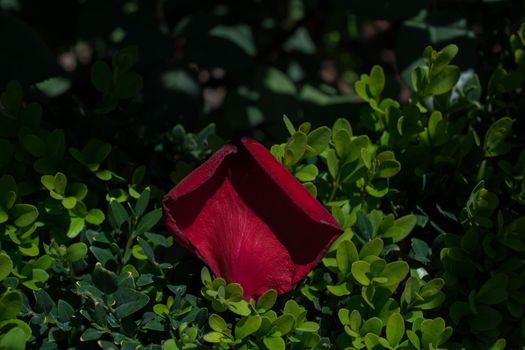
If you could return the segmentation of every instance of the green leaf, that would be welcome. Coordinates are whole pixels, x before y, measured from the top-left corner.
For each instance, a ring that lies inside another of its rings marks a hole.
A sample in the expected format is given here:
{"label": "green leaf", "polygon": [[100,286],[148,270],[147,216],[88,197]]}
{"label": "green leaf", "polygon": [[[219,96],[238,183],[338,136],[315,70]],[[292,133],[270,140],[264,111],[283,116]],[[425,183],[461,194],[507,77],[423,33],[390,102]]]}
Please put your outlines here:
{"label": "green leaf", "polygon": [[246,316],[251,314],[251,309],[250,311],[249,304],[244,300],[241,300],[237,301],[228,301],[227,304],[228,309],[234,313],[242,316]]}
{"label": "green leaf", "polygon": [[235,329],[235,339],[242,339],[254,333],[259,330],[260,326],[261,326],[262,320],[261,316],[257,315],[249,316],[244,317],[236,324]]}
{"label": "green leaf", "polygon": [[272,325],[272,329],[276,330],[282,335],[289,334],[287,333],[291,332],[294,326],[295,319],[293,315],[291,314],[285,313],[273,321]]}
{"label": "green leaf", "polygon": [[386,151],[381,153],[376,156],[376,160],[378,161],[378,166],[376,170],[376,176],[380,178],[389,178],[397,174],[401,169],[401,165],[394,157],[393,153],[390,151]]}
{"label": "green leaf", "polygon": [[274,289],[270,289],[260,296],[258,300],[257,299],[256,308],[259,310],[264,310],[263,312],[271,309],[275,303],[277,299],[277,293]]}
{"label": "green leaf", "polygon": [[106,294],[111,294],[118,290],[118,281],[117,277],[115,273],[106,269],[99,263],[97,263],[94,270],[92,274],[92,281],[95,286],[100,290]]}
{"label": "green leaf", "polygon": [[338,129],[340,130],[335,131],[333,135],[333,139],[335,146],[336,152],[340,159],[345,160],[348,158],[351,152],[351,136],[347,130],[343,129]]}
{"label": "green leaf", "polygon": [[321,337],[316,333],[306,333],[301,336],[301,347],[304,349],[309,349],[314,348],[318,345],[319,345],[321,341]]}
{"label": "green leaf", "polygon": [[375,65],[371,70],[368,83],[369,83],[369,87],[370,91],[374,97],[378,98],[383,90],[385,85],[385,76],[383,70],[381,66]]}
{"label": "green leaf", "polygon": [[139,222],[136,228],[136,233],[141,234],[149,230],[155,226],[159,221],[162,217],[162,212],[161,208],[157,208],[143,216]]}
{"label": "green leaf", "polygon": [[417,350],[421,350],[421,344],[418,336],[415,332],[411,330],[407,330],[406,333],[408,338],[410,342]]}
{"label": "green leaf", "polygon": [[46,146],[44,142],[41,138],[37,136],[32,134],[28,134],[23,137],[22,142],[25,148],[32,156],[37,157],[42,157],[45,155],[46,151]]}
{"label": "green leaf", "polygon": [[15,191],[11,190],[9,190],[0,195],[0,206],[4,205],[3,206],[3,209],[11,209],[15,203],[17,195]]}
{"label": "green leaf", "polygon": [[[265,97],[262,99],[271,98],[277,98],[278,101],[286,101],[287,108],[295,104],[293,102],[297,93],[297,89],[293,81],[285,74],[276,68],[271,67],[263,70],[263,76],[262,78],[263,90],[257,93],[263,92]],[[250,106],[247,110],[247,115],[249,123],[253,125],[258,124],[264,120],[264,117],[261,109]],[[291,123],[288,124],[285,119],[285,123],[288,131],[295,129]],[[277,114],[279,110],[275,105],[273,110],[275,110]],[[303,130],[297,129],[298,132]],[[292,129],[288,127],[292,125]],[[304,130],[306,125],[303,125]]]}
{"label": "green leaf", "polygon": [[431,71],[431,75],[436,75],[440,73],[453,59],[457,54],[459,49],[456,45],[452,44],[446,46],[446,47],[439,51],[434,60]]}
{"label": "green leaf", "polygon": [[357,310],[352,310],[352,312],[350,313],[348,321],[349,321],[348,326],[349,324],[350,328],[356,332],[357,332],[360,330],[362,322],[362,318],[360,312]]}
{"label": "green leaf", "polygon": [[398,313],[392,313],[388,319],[386,326],[386,336],[389,343],[393,347],[397,346],[402,339],[404,335],[405,331],[405,326],[403,317]]}
{"label": "green leaf", "polygon": [[381,274],[384,270],[386,266],[386,261],[382,259],[374,259],[374,260],[370,262],[370,271],[373,276],[380,276]]}
{"label": "green leaf", "polygon": [[368,286],[370,284],[370,280],[367,275],[370,271],[370,265],[368,262],[364,261],[357,261],[353,263],[352,264],[351,269],[352,275],[358,283],[359,283],[364,286]]}
{"label": "green leaf", "polygon": [[352,138],[353,134],[353,131],[351,126],[348,120],[343,118],[338,118],[334,123],[332,127],[332,138],[338,130],[345,130]]}
{"label": "green leaf", "polygon": [[368,256],[379,256],[383,249],[384,244],[382,240],[380,238],[376,238],[368,242],[362,247],[358,256],[362,259]]}
{"label": "green leaf", "polygon": [[200,273],[202,284],[206,286],[206,285],[211,284],[212,280],[211,274],[210,273],[207,267],[203,267],[201,270],[201,275]]}
{"label": "green leaf", "polygon": [[11,329],[0,338],[0,350],[25,350],[26,346],[26,335],[23,329],[19,327],[15,327]]}
{"label": "green leaf", "polygon": [[504,350],[506,346],[506,339],[502,338],[496,340],[492,345],[489,350]]}
{"label": "green leaf", "polygon": [[503,273],[497,273],[482,285],[478,293],[477,292],[476,300],[481,303],[489,305],[499,304],[507,300],[507,286],[509,282],[508,276]]}
{"label": "green leaf", "polygon": [[203,337],[204,340],[211,343],[219,343],[224,337],[225,336],[221,333],[217,332],[210,332],[206,334]]}
{"label": "green leaf", "polygon": [[85,220],[89,223],[94,225],[98,225],[102,224],[105,219],[105,216],[103,211],[99,209],[90,209],[86,215]]}
{"label": "green leaf", "polygon": [[156,314],[161,316],[165,316],[169,315],[170,311],[168,307],[166,305],[162,304],[156,304],[155,306],[154,304],[153,310]]}
{"label": "green leaf", "polygon": [[63,300],[60,299],[58,302],[58,308],[57,306],[58,314],[57,314],[59,322],[69,322],[73,315],[74,315],[75,311],[71,305]]}
{"label": "green leaf", "polygon": [[125,287],[119,289],[115,294],[115,299],[117,303],[117,306],[115,310],[116,317],[123,318],[129,316],[134,313],[140,310],[148,304],[150,299],[148,295],[142,293],[130,288]]}
{"label": "green leaf", "polygon": [[311,123],[307,122],[302,122],[298,128],[298,131],[300,131],[306,134],[308,134],[310,132],[311,128]]}
{"label": "green leaf", "polygon": [[113,177],[113,173],[111,171],[107,170],[97,170],[95,173],[96,177],[104,181],[108,181]]}
{"label": "green leaf", "polygon": [[371,150],[373,147],[370,140],[367,135],[361,135],[353,138],[350,145],[346,146],[349,148],[346,150],[347,154],[347,161],[352,162],[361,159],[362,155],[362,148],[366,148],[368,153],[372,153]]}
{"label": "green leaf", "polygon": [[54,190],[54,181],[55,177],[51,175],[43,175],[41,178],[41,182],[47,190],[52,191]]}
{"label": "green leaf", "polygon": [[329,149],[326,157],[327,165],[329,172],[332,177],[332,179],[336,179],[339,169],[339,161],[337,158],[336,153],[334,149]]}
{"label": "green leaf", "polygon": [[154,252],[152,248],[145,240],[138,236],[137,241],[142,249],[142,251],[147,258],[151,261],[155,261],[155,259]]}
{"label": "green leaf", "polygon": [[102,248],[94,246],[90,246],[89,249],[99,262],[104,266],[110,261],[115,259],[112,253],[109,249]]}
{"label": "green leaf", "polygon": [[301,181],[303,182],[314,181],[317,176],[319,172],[317,167],[313,164],[308,164],[298,169],[295,173],[296,178]]}
{"label": "green leaf", "polygon": [[295,164],[300,161],[304,154],[306,150],[307,142],[307,136],[302,132],[295,132],[285,146],[285,151],[284,160],[286,166],[291,166]]}
{"label": "green leaf", "polygon": [[225,290],[225,294],[226,298],[230,300],[234,300],[235,299],[236,301],[241,300],[241,298],[243,294],[243,289],[240,284],[236,283],[231,283],[226,285]]}
{"label": "green leaf", "polygon": [[208,321],[209,324],[211,329],[218,332],[222,332],[228,328],[226,321],[220,316],[216,314],[211,314]]}
{"label": "green leaf", "polygon": [[[11,328],[17,327],[21,328],[23,331],[25,336],[24,340],[27,341],[31,338],[32,332],[31,327],[25,322],[19,319],[10,319],[12,320],[8,320],[0,322],[0,329],[2,329],[1,333],[5,334],[8,329],[13,329]],[[3,335],[0,335],[0,340],[2,336]]]}
{"label": "green leaf", "polygon": [[490,157],[494,157],[502,155],[508,153],[511,149],[511,144],[505,140],[512,134],[512,128],[513,120],[508,117],[504,117],[494,122],[490,127],[487,132],[485,136],[484,146],[485,152],[485,156]]}
{"label": "green leaf", "polygon": [[[450,337],[452,333],[452,327],[445,327],[445,321],[441,318],[437,318],[432,320],[428,319],[424,320],[421,324],[422,339],[422,348],[429,349],[431,343],[435,349],[447,341]],[[484,320],[479,320],[482,322]]]}
{"label": "green leaf", "polygon": [[0,299],[0,321],[12,319],[16,318],[20,312],[22,308],[22,296],[20,292],[16,291],[9,291],[4,293]]}
{"label": "green leaf", "polygon": [[44,270],[39,268],[33,268],[32,271],[32,276],[30,280],[23,281],[23,285],[35,291],[40,291],[44,284],[49,278],[49,274]]}
{"label": "green leaf", "polygon": [[340,321],[343,325],[349,325],[350,323],[350,311],[347,309],[342,308],[338,310],[338,317]]}
{"label": "green leaf", "polygon": [[421,297],[426,298],[434,296],[439,293],[439,292],[443,287],[445,285],[445,281],[441,278],[436,278],[429,281],[421,288],[420,295]]}
{"label": "green leaf", "polygon": [[37,209],[35,206],[28,204],[17,204],[13,206],[12,213],[15,218],[14,224],[19,227],[26,227],[32,224],[37,218],[39,214]]}
{"label": "green leaf", "polygon": [[61,195],[64,195],[66,190],[67,182],[67,178],[63,173],[59,172],[55,175],[53,182],[53,187],[55,192]]}
{"label": "green leaf", "polygon": [[434,111],[429,118],[427,131],[428,133],[429,142],[437,144],[443,137],[446,131],[446,124],[443,119],[442,114],[438,111]]}
{"label": "green leaf", "polygon": [[143,166],[139,166],[133,171],[131,180],[131,184],[134,185],[139,185],[143,181],[146,174],[146,166],[142,165]]}
{"label": "green leaf", "polygon": [[83,218],[75,217],[71,217],[70,220],[69,229],[68,227],[67,237],[72,238],[74,238],[79,235],[82,230],[85,226],[85,222]]}
{"label": "green leaf", "polygon": [[108,64],[102,61],[98,61],[93,64],[91,71],[91,81],[94,87],[100,92],[104,94],[109,94],[112,88],[112,73],[111,69]]}
{"label": "green leaf", "polygon": [[406,302],[407,304],[411,304],[414,299],[417,298],[416,293],[418,293],[419,289],[419,282],[418,278],[414,277],[409,277],[407,281],[406,282],[404,290],[401,297],[402,301]]}
{"label": "green leaf", "polygon": [[85,165],[92,171],[98,170],[100,164],[104,161],[111,151],[111,145],[102,141],[98,139],[91,139],[84,147],[81,154],[81,162]]}
{"label": "green leaf", "polygon": [[363,73],[360,80],[356,81],[354,85],[354,88],[359,97],[360,97],[365,101],[369,101],[371,100],[371,96],[369,96],[368,91],[369,93],[368,84],[368,76],[364,74]]}
{"label": "green leaf", "polygon": [[343,296],[348,295],[351,293],[351,289],[352,289],[350,284],[346,282],[344,282],[337,285],[327,285],[326,287],[328,291],[332,294],[336,296]]}
{"label": "green leaf", "polygon": [[283,115],[283,121],[291,137],[296,132],[295,128],[289,118],[285,115]]}
{"label": "green leaf", "polygon": [[383,324],[380,318],[376,317],[372,317],[364,322],[362,329],[363,334],[372,333],[380,336],[383,325]]}
{"label": "green leaf", "polygon": [[367,242],[371,239],[374,234],[374,229],[370,221],[366,215],[362,210],[358,210],[356,214],[356,220],[358,231],[358,232],[362,238],[363,237]]}
{"label": "green leaf", "polygon": [[297,331],[310,333],[317,332],[319,329],[319,324],[315,322],[309,321],[302,323],[300,326],[296,327],[296,329]]}
{"label": "green leaf", "polygon": [[387,277],[389,281],[389,285],[393,284],[397,284],[405,278],[409,271],[409,265],[404,261],[395,261],[387,264],[383,272],[383,276]]}
{"label": "green leaf", "polygon": [[316,155],[321,153],[327,148],[331,138],[331,131],[328,127],[324,126],[316,129],[309,133],[307,137],[307,144],[315,150],[315,153],[307,155],[310,156]]}
{"label": "green leaf", "polygon": [[389,228],[384,234],[383,237],[388,238],[392,238],[394,243],[398,242],[402,240],[408,236],[415,226],[417,222],[416,216],[411,214],[412,215],[407,215],[400,218],[395,221],[394,225]]}
{"label": "green leaf", "polygon": [[251,27],[245,24],[239,24],[237,25],[218,25],[211,29],[210,34],[213,38],[214,37],[222,38],[234,44],[243,50],[245,54],[250,56],[254,56],[256,52],[256,48],[254,42],[254,40]]}
{"label": "green leaf", "polygon": [[460,73],[459,67],[455,66],[449,66],[442,68],[438,75],[432,77],[427,87],[427,92],[434,96],[443,94],[448,92],[453,89],[459,79]]}
{"label": "green leaf", "polygon": [[88,249],[86,244],[82,242],[72,243],[67,249],[66,254],[66,259],[70,262],[75,262],[80,260],[84,258],[87,254]]}
{"label": "green leaf", "polygon": [[275,335],[271,335],[273,336],[268,336],[263,338],[263,342],[265,346],[266,346],[268,350],[285,350],[285,343],[283,339],[279,336]]}
{"label": "green leaf", "polygon": [[80,337],[80,340],[85,342],[86,341],[91,341],[99,339],[103,334],[103,332],[93,328],[89,328],[85,330]]}
{"label": "green leaf", "polygon": [[311,197],[317,198],[317,187],[312,183],[314,182],[307,182],[303,183],[303,185],[308,191],[313,196]]}
{"label": "green leaf", "polygon": [[81,183],[71,183],[68,187],[68,193],[69,195],[74,197],[75,198],[79,201],[83,200],[86,196],[88,192],[87,186],[85,184]]}
{"label": "green leaf", "polygon": [[132,248],[132,255],[138,260],[148,260],[148,256],[145,254],[144,249],[143,247],[137,244],[134,244]]}
{"label": "green leaf", "polygon": [[7,276],[9,276],[11,272],[13,267],[13,263],[8,255],[4,253],[0,253],[0,281],[4,280]]}
{"label": "green leaf", "polygon": [[[361,148],[360,151],[360,157],[362,161],[366,168],[370,170],[372,165],[373,149],[369,148]],[[382,168],[381,170],[380,166],[382,162],[379,162],[379,167],[378,171],[381,172]]]}
{"label": "green leaf", "polygon": [[124,207],[117,200],[113,199],[110,201],[109,210],[109,215],[112,220],[113,223],[115,228],[120,228],[125,221],[126,223],[129,219],[128,213]]}
{"label": "green leaf", "polygon": [[146,209],[149,203],[151,191],[152,190],[148,187],[144,189],[144,190],[141,194],[135,205],[134,210],[134,214],[138,217],[142,216],[142,215]]}
{"label": "green leaf", "polygon": [[0,224],[4,223],[8,221],[9,217],[8,213],[0,206]]}
{"label": "green leaf", "polygon": [[356,248],[352,241],[348,240],[343,240],[339,245],[336,251],[336,259],[338,268],[342,276],[346,276],[346,274],[350,272],[351,268],[351,264],[359,259],[359,256]]}
{"label": "green leaf", "polygon": [[295,300],[291,299],[286,302],[284,309],[284,314],[288,314],[292,315],[297,318],[304,313],[305,314],[306,312],[304,308],[298,304]]}
{"label": "green leaf", "polygon": [[284,148],[280,145],[273,145],[270,150],[270,151],[275,158],[280,162],[282,163],[284,155]]}
{"label": "green leaf", "polygon": [[72,209],[76,206],[77,202],[77,199],[74,197],[67,197],[63,199],[62,202],[61,202],[64,207],[64,208],[68,209]]}

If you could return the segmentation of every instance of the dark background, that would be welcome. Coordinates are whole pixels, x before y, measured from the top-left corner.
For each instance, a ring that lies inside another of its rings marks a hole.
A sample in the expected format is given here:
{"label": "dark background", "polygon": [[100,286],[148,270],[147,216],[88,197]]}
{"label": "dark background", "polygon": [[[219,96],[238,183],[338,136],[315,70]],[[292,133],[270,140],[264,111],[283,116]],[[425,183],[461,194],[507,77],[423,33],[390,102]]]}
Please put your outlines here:
{"label": "dark background", "polygon": [[[192,132],[212,122],[217,124],[218,134],[227,139],[249,134],[270,143],[283,138],[285,132],[280,120],[285,113],[294,121],[308,120],[315,125],[326,124],[340,117],[358,120],[360,103],[353,90],[353,82],[376,63],[382,65],[387,75],[387,95],[407,102],[409,95],[406,83],[410,69],[419,62],[423,50],[428,44],[438,48],[450,43],[457,43],[461,51],[454,62],[464,70],[473,69],[478,73],[483,87],[496,64],[512,59],[505,56],[508,34],[516,29],[524,12],[523,1],[501,0],[482,1],[376,0],[358,1],[328,0],[207,1],[141,0],[56,0],[52,1],[2,0],[0,4],[0,90],[9,80],[18,79],[45,108],[45,120],[79,136],[95,133],[112,142],[129,142],[124,135],[154,140],[161,133],[179,122]],[[143,88],[139,96],[124,103],[105,117],[101,128],[100,118],[90,112],[101,97],[90,82],[90,68],[96,60],[108,61],[120,48],[135,44],[139,50],[139,60],[134,69],[143,77]]]}

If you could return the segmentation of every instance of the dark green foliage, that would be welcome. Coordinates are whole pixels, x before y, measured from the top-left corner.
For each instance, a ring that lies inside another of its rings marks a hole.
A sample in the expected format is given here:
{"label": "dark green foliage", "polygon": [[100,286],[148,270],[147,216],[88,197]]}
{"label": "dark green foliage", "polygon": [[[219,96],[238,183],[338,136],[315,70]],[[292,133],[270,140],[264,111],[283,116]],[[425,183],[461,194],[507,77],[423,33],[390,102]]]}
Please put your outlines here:
{"label": "dark green foliage", "polygon": [[[523,346],[523,246],[523,164],[523,147],[514,128],[522,126],[518,115],[499,116],[490,112],[500,95],[487,95],[487,105],[478,104],[480,94],[467,94],[458,83],[459,69],[450,64],[458,50],[454,45],[439,51],[428,48],[424,51],[425,64],[413,70],[413,93],[409,104],[402,106],[396,101],[381,98],[384,81],[382,69],[376,66],[356,82],[356,92],[370,105],[362,108],[360,122],[368,130],[368,135],[355,135],[350,124],[345,119],[336,120],[331,130],[332,138],[314,157],[305,155],[309,130],[303,126],[296,129],[285,116],[284,120],[291,137],[286,144],[272,146],[272,153],[293,171],[309,190],[327,205],[345,230],[323,260],[324,268],[315,269],[299,289],[321,314],[322,331],[341,348],[403,348],[488,349],[517,348]],[[340,325],[331,316],[338,315]],[[288,161],[285,154],[289,150],[291,154]]]}
{"label": "dark green foliage", "polygon": [[136,96],[142,87],[142,79],[140,75],[134,72],[129,71],[132,66],[137,62],[138,58],[137,47],[128,47],[114,56],[112,60],[112,67],[102,61],[95,62],[91,69],[91,81],[93,85],[102,95],[102,100],[97,106],[95,110],[97,113],[104,114],[113,111],[117,106],[119,99],[126,99]]}

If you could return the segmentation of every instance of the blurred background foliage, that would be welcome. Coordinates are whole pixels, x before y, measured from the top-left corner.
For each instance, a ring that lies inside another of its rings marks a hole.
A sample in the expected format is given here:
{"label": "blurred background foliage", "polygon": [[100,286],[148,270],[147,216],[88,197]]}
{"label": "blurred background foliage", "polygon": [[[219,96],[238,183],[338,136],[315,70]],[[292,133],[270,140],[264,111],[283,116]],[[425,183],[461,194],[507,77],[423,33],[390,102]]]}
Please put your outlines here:
{"label": "blurred background foliage", "polygon": [[[517,0],[474,0],[460,1],[438,0],[373,0],[362,2],[343,0],[318,1],[312,0],[261,1],[253,0],[238,2],[219,1],[61,0],[48,1],[2,0],[0,4],[0,41],[3,47],[0,62],[0,89],[4,89],[8,81],[17,79],[43,103],[50,122],[74,129],[77,140],[93,129],[109,142],[129,145],[129,139],[142,138],[152,149],[158,142],[158,136],[168,127],[181,123],[191,130],[197,130],[212,122],[218,125],[218,134],[228,138],[249,134],[270,143],[285,136],[279,122],[284,112],[294,121],[307,120],[316,124],[331,122],[337,118],[356,115],[362,103],[353,90],[353,85],[361,73],[366,72],[377,63],[384,68],[388,83],[384,94],[406,103],[411,69],[421,62],[421,52],[429,44],[438,49],[450,43],[456,43],[461,49],[455,63],[463,70],[476,70],[484,86],[496,64],[513,60],[508,55],[508,35],[517,28],[520,17],[524,14],[524,2]],[[129,45],[135,45],[140,53],[135,70],[144,78],[141,97],[118,107],[100,129],[100,120],[89,114],[100,97],[90,82],[90,68],[96,60],[108,61],[118,50]],[[148,157],[151,149],[142,148],[134,154]],[[62,112],[72,106],[74,114]]]}

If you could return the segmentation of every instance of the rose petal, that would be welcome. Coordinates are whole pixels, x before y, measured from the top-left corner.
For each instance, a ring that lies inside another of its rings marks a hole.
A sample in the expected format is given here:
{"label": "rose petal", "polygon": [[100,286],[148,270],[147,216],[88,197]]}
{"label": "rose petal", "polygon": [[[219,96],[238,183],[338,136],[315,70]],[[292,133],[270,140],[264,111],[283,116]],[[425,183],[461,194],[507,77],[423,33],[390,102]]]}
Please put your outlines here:
{"label": "rose petal", "polygon": [[341,230],[335,220],[321,204],[258,142],[244,138],[239,146],[226,145],[201,166],[189,175],[166,196],[164,204],[167,226],[179,243],[194,252],[209,265],[214,273],[230,282],[240,283],[244,290],[245,298],[257,297],[269,289],[274,289],[281,293],[288,291],[318,263]]}

